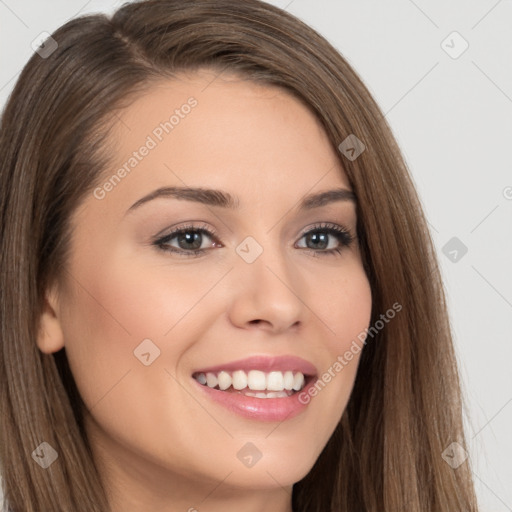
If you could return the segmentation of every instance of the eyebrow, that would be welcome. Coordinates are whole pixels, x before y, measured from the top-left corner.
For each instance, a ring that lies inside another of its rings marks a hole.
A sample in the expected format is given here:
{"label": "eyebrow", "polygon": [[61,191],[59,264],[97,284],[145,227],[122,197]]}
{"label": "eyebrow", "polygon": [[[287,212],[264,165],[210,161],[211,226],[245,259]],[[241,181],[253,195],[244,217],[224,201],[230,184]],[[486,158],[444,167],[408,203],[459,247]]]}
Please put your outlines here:
{"label": "eyebrow", "polygon": [[[240,204],[239,199],[224,191],[205,188],[177,187],[162,187],[152,192],[138,200],[127,210],[127,213],[131,212],[146,203],[158,198],[167,198],[197,202],[205,205],[233,209],[238,209]],[[302,199],[299,206],[299,210],[309,210],[323,206],[333,202],[342,201],[350,201],[355,202],[356,198],[354,193],[350,190],[343,188],[339,188],[308,195]]]}

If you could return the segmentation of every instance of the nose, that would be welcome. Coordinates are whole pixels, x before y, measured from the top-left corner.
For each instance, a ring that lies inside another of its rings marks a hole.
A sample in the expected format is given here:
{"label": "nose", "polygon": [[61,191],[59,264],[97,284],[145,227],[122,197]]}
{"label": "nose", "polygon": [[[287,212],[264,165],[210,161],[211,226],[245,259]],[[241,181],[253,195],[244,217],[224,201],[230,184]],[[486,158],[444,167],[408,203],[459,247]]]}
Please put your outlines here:
{"label": "nose", "polygon": [[290,328],[296,328],[303,321],[306,307],[304,301],[305,290],[302,285],[299,273],[282,251],[265,248],[256,260],[250,263],[241,257],[236,258],[236,271],[232,273],[229,289],[231,294],[228,309],[228,315],[232,323],[239,328],[252,329],[257,328],[276,333],[285,331]]}

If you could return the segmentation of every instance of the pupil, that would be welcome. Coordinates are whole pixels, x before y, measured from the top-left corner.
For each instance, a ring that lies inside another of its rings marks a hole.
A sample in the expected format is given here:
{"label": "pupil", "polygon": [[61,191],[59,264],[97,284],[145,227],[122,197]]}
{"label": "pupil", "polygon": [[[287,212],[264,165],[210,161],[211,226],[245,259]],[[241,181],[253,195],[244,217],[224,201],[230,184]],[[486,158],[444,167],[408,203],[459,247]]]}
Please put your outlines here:
{"label": "pupil", "polygon": [[[314,243],[320,242],[320,243],[322,246],[322,248],[326,248],[328,244],[327,237],[327,235],[325,234],[321,234],[315,233],[311,235],[312,240],[313,238]],[[324,240],[320,240],[321,237]],[[318,248],[318,244],[317,246],[314,248]]]}
{"label": "pupil", "polygon": [[179,242],[180,248],[191,249],[199,249],[201,245],[201,234],[199,233],[192,233],[188,232],[181,235],[179,240],[180,242],[184,240],[186,245],[187,244],[193,244],[193,247],[188,246],[182,247],[182,246],[181,242],[180,244]]}

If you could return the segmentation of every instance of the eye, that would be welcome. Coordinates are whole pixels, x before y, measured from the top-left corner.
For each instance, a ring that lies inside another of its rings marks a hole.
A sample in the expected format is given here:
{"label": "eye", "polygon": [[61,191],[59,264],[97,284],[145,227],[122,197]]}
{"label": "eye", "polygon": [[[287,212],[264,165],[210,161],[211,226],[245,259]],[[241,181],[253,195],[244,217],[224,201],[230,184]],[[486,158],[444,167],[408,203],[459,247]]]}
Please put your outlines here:
{"label": "eye", "polygon": [[[178,228],[153,242],[154,245],[163,251],[177,254],[183,256],[198,256],[205,253],[210,249],[216,247],[222,247],[222,244],[218,242],[217,236],[215,231],[206,225],[200,227],[192,225],[186,225]],[[306,239],[306,246],[298,245],[296,247],[307,249],[315,254],[330,255],[341,253],[342,249],[351,245],[355,238],[347,229],[336,224],[326,223],[317,225],[303,233],[300,239]],[[204,243],[210,240],[210,243]]]}
{"label": "eye", "polygon": [[[166,235],[153,242],[153,244],[163,251],[175,253],[186,256],[192,256],[204,253],[207,249],[203,246],[205,239],[216,239],[216,233],[212,230],[204,226],[199,227],[191,225],[187,225],[178,228]],[[218,247],[222,245],[216,241],[208,245],[211,247]]]}
{"label": "eye", "polygon": [[303,233],[301,239],[305,237],[307,247],[305,248],[312,250],[314,253],[329,254],[341,253],[342,249],[351,245],[355,238],[347,229],[335,224],[327,223],[322,223]]}

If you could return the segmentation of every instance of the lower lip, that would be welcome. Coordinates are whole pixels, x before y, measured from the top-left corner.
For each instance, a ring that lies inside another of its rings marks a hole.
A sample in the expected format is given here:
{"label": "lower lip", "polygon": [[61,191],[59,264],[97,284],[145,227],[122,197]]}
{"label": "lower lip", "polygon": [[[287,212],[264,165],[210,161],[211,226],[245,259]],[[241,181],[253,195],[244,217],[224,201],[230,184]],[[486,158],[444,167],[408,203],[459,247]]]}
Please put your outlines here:
{"label": "lower lip", "polygon": [[312,377],[302,390],[286,398],[259,398],[248,396],[234,392],[228,392],[217,390],[201,384],[194,379],[194,381],[210,399],[217,402],[236,414],[255,420],[264,421],[282,421],[293,418],[305,410],[309,402],[304,404],[299,401],[299,396],[303,393],[307,393],[310,387],[314,386],[316,379]]}

